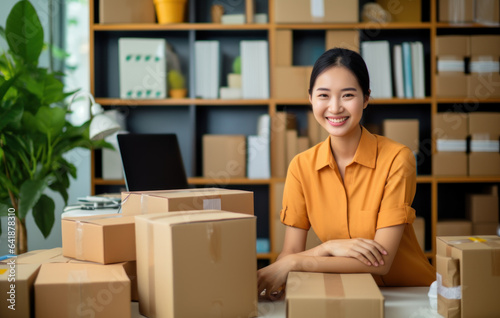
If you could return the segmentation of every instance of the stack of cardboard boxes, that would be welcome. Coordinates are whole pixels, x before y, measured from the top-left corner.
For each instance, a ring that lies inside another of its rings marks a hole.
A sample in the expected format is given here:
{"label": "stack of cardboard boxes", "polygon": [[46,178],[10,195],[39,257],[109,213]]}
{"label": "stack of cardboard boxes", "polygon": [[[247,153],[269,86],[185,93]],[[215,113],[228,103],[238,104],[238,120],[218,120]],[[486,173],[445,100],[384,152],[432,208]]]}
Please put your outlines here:
{"label": "stack of cardboard boxes", "polygon": [[466,97],[476,100],[500,97],[500,88],[497,84],[500,80],[499,66],[500,50],[500,35],[473,35],[469,36],[455,35],[448,36],[437,36],[436,41],[437,71],[436,80],[436,95],[441,98],[457,98]]}
{"label": "stack of cardboard boxes", "polygon": [[433,122],[433,136],[437,143],[436,147],[437,151],[432,157],[433,163],[433,175],[440,176],[479,176],[500,175],[500,148],[499,144],[500,132],[500,113],[490,112],[474,112],[470,113],[448,112],[435,114]]}
{"label": "stack of cardboard boxes", "polygon": [[439,10],[438,19],[440,22],[461,23],[470,23],[474,22],[481,23],[488,25],[494,25],[500,23],[500,1],[496,0],[439,0],[438,6]]}
{"label": "stack of cardboard boxes", "polygon": [[[141,313],[147,313],[148,317],[173,316],[203,316],[207,313],[223,313],[229,316],[256,316],[257,308],[256,255],[255,249],[256,220],[253,214],[253,192],[219,189],[186,189],[184,190],[137,192],[123,193],[123,213],[90,217],[66,218],[62,220],[62,248],[46,251],[37,251],[4,261],[0,266],[0,290],[11,288],[15,290],[17,311],[8,310],[9,304],[2,300],[1,315],[8,317],[28,317],[34,313],[38,317],[70,317],[81,316],[126,318],[131,316],[130,300],[139,300]],[[10,287],[9,272],[16,273],[15,287]],[[225,208],[232,212],[221,211]]]}

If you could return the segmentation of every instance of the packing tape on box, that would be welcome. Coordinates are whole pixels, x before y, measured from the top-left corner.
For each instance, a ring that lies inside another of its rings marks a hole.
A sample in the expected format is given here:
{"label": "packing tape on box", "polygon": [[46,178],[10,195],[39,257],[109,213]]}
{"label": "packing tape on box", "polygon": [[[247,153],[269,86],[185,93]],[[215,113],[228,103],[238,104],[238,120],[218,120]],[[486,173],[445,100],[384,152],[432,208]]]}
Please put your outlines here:
{"label": "packing tape on box", "polygon": [[66,305],[68,310],[67,317],[80,317],[83,313],[81,309],[87,307],[87,299],[84,299],[84,288],[86,285],[85,283],[89,281],[88,274],[87,270],[83,269],[78,270],[72,270],[68,272],[67,283],[69,300]]}
{"label": "packing tape on box", "polygon": [[[345,291],[344,291],[342,279],[340,274],[323,274],[323,279],[325,286],[325,294],[327,299],[336,298],[345,298]],[[325,312],[327,317],[346,317],[345,308],[345,303],[342,299],[341,301],[325,301]]]}
{"label": "packing tape on box", "polygon": [[209,247],[208,249],[210,253],[210,258],[212,263],[216,263],[220,261],[221,255],[221,237],[220,239],[221,233],[220,226],[217,224],[209,221],[206,225],[207,240]]}
{"label": "packing tape on box", "polygon": [[83,237],[83,224],[86,223],[91,220],[93,221],[96,220],[114,218],[120,218],[124,215],[120,214],[115,214],[117,215],[108,215],[104,216],[100,215],[87,217],[86,216],[84,220],[75,220],[75,258],[78,259],[82,259],[84,258]]}
{"label": "packing tape on box", "polygon": [[76,223],[75,234],[75,258],[79,259],[83,258],[83,226],[81,221],[77,219]]}
{"label": "packing tape on box", "polygon": [[446,242],[449,244],[446,247],[446,255],[451,257],[451,251],[454,245],[457,245],[467,243],[478,243],[488,245],[491,249],[491,262],[492,276],[500,276],[500,237],[491,238],[473,237],[469,237],[465,239]]}

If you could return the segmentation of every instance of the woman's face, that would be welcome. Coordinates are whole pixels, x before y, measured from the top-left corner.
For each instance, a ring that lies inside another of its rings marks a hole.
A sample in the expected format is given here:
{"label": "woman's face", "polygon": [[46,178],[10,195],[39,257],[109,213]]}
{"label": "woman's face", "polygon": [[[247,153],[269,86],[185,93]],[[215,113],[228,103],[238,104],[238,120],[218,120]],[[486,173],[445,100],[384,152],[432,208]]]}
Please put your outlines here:
{"label": "woman's face", "polygon": [[317,77],[311,94],[309,98],[312,105],[314,115],[316,119],[323,128],[327,130],[329,134],[335,137],[346,137],[351,134],[356,133],[359,128],[359,123],[362,117],[363,109],[368,105],[368,97],[364,98],[362,90],[354,74],[346,68],[341,66],[334,66],[324,71]]}

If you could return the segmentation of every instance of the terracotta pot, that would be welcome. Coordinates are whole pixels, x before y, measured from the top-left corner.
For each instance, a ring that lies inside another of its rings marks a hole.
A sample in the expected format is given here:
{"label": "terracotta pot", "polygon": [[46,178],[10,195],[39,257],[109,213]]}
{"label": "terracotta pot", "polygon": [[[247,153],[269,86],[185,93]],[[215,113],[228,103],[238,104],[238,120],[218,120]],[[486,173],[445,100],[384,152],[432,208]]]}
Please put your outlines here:
{"label": "terracotta pot", "polygon": [[184,15],[186,4],[186,0],[154,0],[155,7],[158,23],[162,24],[175,23],[180,23],[184,22]]}
{"label": "terracotta pot", "polygon": [[185,98],[187,95],[187,89],[183,88],[184,89],[171,89],[169,90],[169,94],[171,98]]}

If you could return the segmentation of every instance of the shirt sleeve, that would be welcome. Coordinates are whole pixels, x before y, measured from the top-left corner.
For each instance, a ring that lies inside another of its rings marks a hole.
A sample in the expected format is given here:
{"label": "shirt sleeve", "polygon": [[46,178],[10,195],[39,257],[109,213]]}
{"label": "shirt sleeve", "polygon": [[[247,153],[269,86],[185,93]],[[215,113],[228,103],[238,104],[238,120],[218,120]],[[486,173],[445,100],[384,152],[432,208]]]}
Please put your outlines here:
{"label": "shirt sleeve", "polygon": [[416,168],[415,157],[409,148],[405,147],[396,155],[391,166],[387,179],[377,219],[377,229],[402,224],[413,223],[415,216],[415,210],[411,207],[416,191]]}
{"label": "shirt sleeve", "polygon": [[310,228],[310,223],[307,214],[307,210],[302,185],[298,177],[300,169],[297,158],[297,155],[291,162],[289,166],[285,183],[282,206],[280,217],[281,222],[286,225],[307,230]]}

